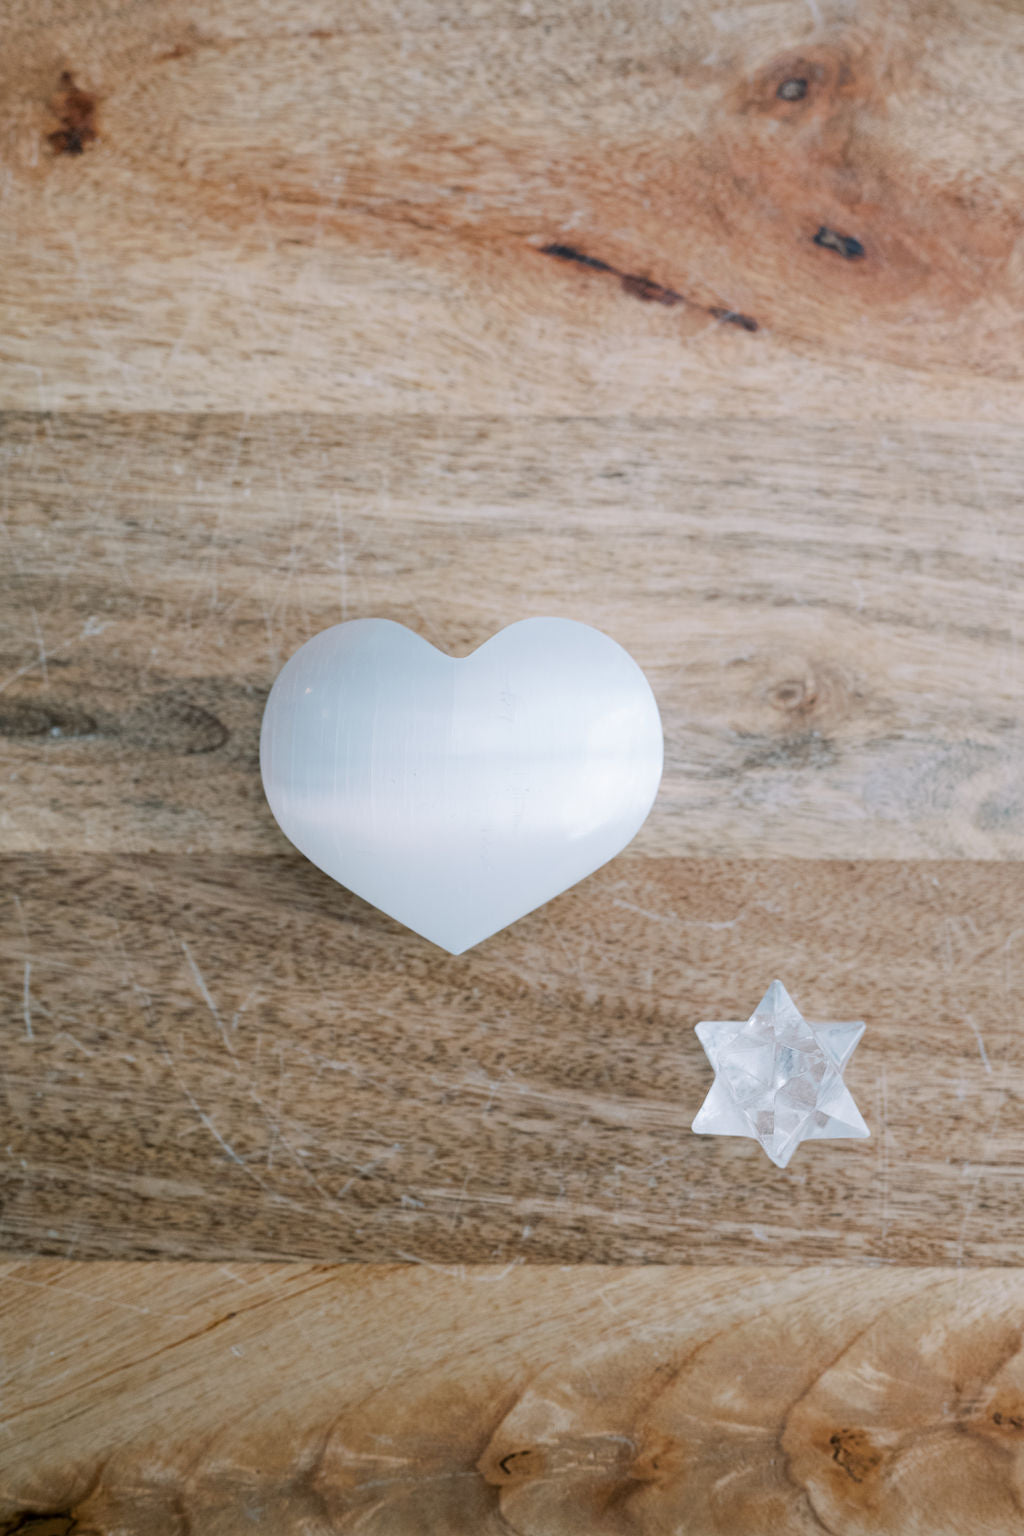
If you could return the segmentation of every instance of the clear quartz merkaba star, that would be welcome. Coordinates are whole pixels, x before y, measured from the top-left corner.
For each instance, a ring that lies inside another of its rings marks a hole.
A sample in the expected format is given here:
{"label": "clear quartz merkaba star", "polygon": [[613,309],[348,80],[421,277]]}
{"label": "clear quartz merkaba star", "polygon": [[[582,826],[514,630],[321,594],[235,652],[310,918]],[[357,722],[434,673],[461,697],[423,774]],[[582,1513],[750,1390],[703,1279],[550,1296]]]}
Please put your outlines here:
{"label": "clear quartz merkaba star", "polygon": [[757,1140],[776,1166],[785,1169],[798,1145],[806,1139],[865,1138],[871,1134],[841,1077],[864,1030],[864,1023],[811,1023],[805,1020],[780,981],[774,980],[748,1021],[700,1022],[695,1028],[716,1078],[691,1128],[699,1134],[746,1136]]}

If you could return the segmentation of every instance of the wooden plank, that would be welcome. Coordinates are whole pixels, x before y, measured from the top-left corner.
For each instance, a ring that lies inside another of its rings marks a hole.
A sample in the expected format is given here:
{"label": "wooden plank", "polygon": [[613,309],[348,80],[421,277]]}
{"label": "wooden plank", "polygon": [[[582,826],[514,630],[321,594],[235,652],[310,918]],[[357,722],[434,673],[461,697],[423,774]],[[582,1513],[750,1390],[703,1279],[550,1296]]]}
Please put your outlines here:
{"label": "wooden plank", "polygon": [[0,1531],[145,1531],[148,1536],[266,1531],[285,1536],[333,1531],[399,1536],[427,1531],[582,1536],[793,1536],[1016,1536],[1020,1529],[1024,1360],[1020,1333],[1024,1272],[818,1269],[462,1269],[442,1271],[293,1266],[75,1265],[0,1266],[0,1353],[5,1371],[0,1464]]}
{"label": "wooden plank", "polygon": [[963,0],[942,21],[910,0],[883,6],[834,0],[663,6],[636,0],[625,10],[484,0],[468,8],[379,0],[346,17],[325,0],[212,0],[199,17],[189,0],[95,1],[53,11],[15,0],[6,9],[0,96],[5,175],[1,254],[7,303],[0,405],[35,408],[279,408],[407,411],[416,400],[439,412],[628,413],[1019,422],[1024,401],[1021,236],[1024,179],[1018,149],[1024,14],[999,0]]}
{"label": "wooden plank", "polygon": [[[7,858],[2,876],[17,905],[1,950],[9,1020],[4,1052],[1,1240],[8,1250],[87,1258],[150,1256],[456,1261],[768,1263],[835,1260],[911,1264],[1018,1264],[1022,1261],[1021,1036],[1024,871],[1019,863],[742,862],[623,857],[573,891],[457,960],[402,930],[299,859],[192,854]],[[868,1142],[813,1143],[780,1175],[753,1141],[694,1137],[688,1129],[711,1080],[692,1026],[702,1018],[745,1017],[778,973],[810,1018],[863,1018],[868,1026],[847,1078],[874,1135]]]}
{"label": "wooden plank", "polygon": [[[1024,11],[1001,0],[689,4],[406,0],[209,0],[84,0],[70,7],[9,0],[0,55],[0,507],[0,888],[0,1248],[42,1260],[0,1263],[0,1533],[475,1532],[547,1536],[1017,1536],[1024,1521],[1021,1178],[1021,676],[1024,252]],[[400,619],[456,654],[531,612],[563,612],[615,634],[651,675],[667,725],[667,781],[633,850],[576,890],[455,961],[332,885],[284,845],[261,799],[255,751],[265,691],[287,654],[325,624],[369,613]],[[805,1148],[781,1176],[753,1143],[692,1137],[687,1128],[711,1078],[691,1025],[747,1011],[778,973],[810,1016],[867,1019],[848,1077],[874,1138]]]}
{"label": "wooden plank", "polygon": [[628,647],[651,677],[665,721],[668,763],[660,800],[636,847],[646,855],[828,858],[1016,857],[1024,853],[1022,676],[1016,649],[1024,618],[1024,531],[1018,511],[1024,444],[1018,427],[877,428],[852,424],[494,419],[142,416],[5,417],[0,423],[0,484],[8,514],[11,589],[0,623],[0,743],[7,785],[1,830],[8,850],[283,851],[261,792],[256,764],[262,703],[279,665],[310,634],[344,618],[377,613],[409,624],[446,649],[463,654],[513,619],[550,611],[599,625]]}

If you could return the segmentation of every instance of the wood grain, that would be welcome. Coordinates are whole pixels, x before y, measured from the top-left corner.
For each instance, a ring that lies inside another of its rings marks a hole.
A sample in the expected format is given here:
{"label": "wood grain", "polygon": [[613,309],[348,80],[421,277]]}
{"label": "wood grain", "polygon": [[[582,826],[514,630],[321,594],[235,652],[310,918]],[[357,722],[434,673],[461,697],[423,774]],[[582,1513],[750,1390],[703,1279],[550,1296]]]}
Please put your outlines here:
{"label": "wood grain", "polygon": [[[0,364],[0,469],[7,575],[0,641],[5,990],[0,1239],[10,1250],[77,1256],[576,1261],[825,1259],[966,1265],[1019,1263],[1018,868],[1024,840],[1021,758],[1020,297],[1019,14],[990,3],[942,9],[783,6],[631,13],[372,5],[347,18],[308,4],[121,7],[93,0],[73,12],[15,5],[2,70],[7,326]],[[657,807],[630,853],[583,887],[455,963],[328,883],[284,843],[263,803],[255,757],[262,701],[282,660],[320,627],[365,613],[396,617],[457,654],[528,612],[562,612],[615,634],[651,675],[666,723],[667,773]],[[777,973],[812,1015],[867,1019],[851,1082],[876,1136],[863,1148],[816,1146],[780,1181],[751,1145],[697,1142],[687,1131],[708,1079],[691,1025],[749,1009]]]}
{"label": "wood grain", "polygon": [[[403,1535],[560,1536],[1019,1536],[1024,1512],[1022,1329],[1022,678],[1024,338],[1024,11],[1015,0],[726,0],[718,3],[322,0],[8,0],[0,58],[0,1248],[0,1532],[53,1536]],[[666,777],[655,811],[631,850],[586,883],[455,961],[330,883],[284,843],[263,803],[255,751],[263,700],[281,662],[318,628],[364,614],[397,618],[457,655],[528,613],[560,613],[607,629],[648,671],[666,722]],[[777,974],[811,1017],[867,1020],[848,1078],[873,1139],[805,1147],[781,1176],[753,1144],[688,1133],[711,1076],[692,1024],[747,1012]]]}
{"label": "wood grain", "polygon": [[[1024,17],[1016,4],[746,3],[663,9],[375,0],[350,13],[317,1],[46,5],[11,0],[0,67],[0,408],[4,589],[0,634],[5,987],[0,1239],[13,1251],[73,1255],[464,1260],[827,1260],[968,1266],[1018,1263],[1021,783],[1022,186],[1019,140]],[[368,613],[397,618],[463,654],[511,619],[553,610],[607,628],[649,672],[665,716],[668,772],[656,810],[630,853],[577,891],[455,964],[330,885],[284,845],[263,804],[256,764],[257,725],[269,681],[290,651],[323,625]],[[780,1181],[747,1145],[694,1142],[686,1130],[708,1077],[690,1027],[702,1016],[745,1011],[778,973],[811,1014],[867,1019],[850,1079],[876,1135],[862,1147],[814,1147]]]}
{"label": "wood grain", "polygon": [[667,771],[658,803],[636,846],[647,856],[1018,859],[1024,851],[1022,676],[1017,647],[1024,624],[1024,531],[1019,514],[1024,445],[1019,427],[886,428],[844,423],[676,422],[665,419],[557,420],[152,415],[9,415],[0,421],[0,487],[6,506],[11,581],[0,633],[0,749],[11,787],[3,808],[4,846],[25,851],[191,850],[272,853],[287,847],[267,812],[257,775],[258,727],[267,692],[284,659],[315,632],[343,618],[375,614],[405,622],[445,649],[464,654],[514,619],[551,611],[598,625],[626,646],[651,677],[665,723]]}
{"label": "wood grain", "polygon": [[[1024,956],[1024,874],[1017,863],[765,862],[620,858],[579,887],[457,960],[397,927],[297,857],[196,855],[9,857],[2,868],[19,920],[2,953],[6,995],[14,1002],[5,1050],[2,1242],[11,1250],[83,1257],[313,1258],[447,1262],[746,1262],[837,1260],[910,1264],[1020,1264],[1022,1053],[1018,1018]],[[692,1026],[703,1017],[745,1017],[778,972],[810,1018],[865,1018],[869,1027],[846,1075],[874,1139],[810,1145],[781,1177],[753,1141],[692,1137],[688,1128],[711,1080]]]}
{"label": "wood grain", "polygon": [[10,308],[0,379],[0,405],[35,408],[330,409],[403,411],[425,398],[434,412],[606,413],[1017,422],[1021,419],[1024,170],[1019,149],[1024,14],[999,0],[828,0],[664,6],[633,0],[627,9],[485,0],[460,10],[427,0],[375,0],[349,13],[323,0],[122,5],[102,0],[69,8],[12,0],[0,80],[0,144],[5,159],[3,265]]}
{"label": "wood grain", "polygon": [[75,1265],[0,1266],[0,1357],[4,1362],[4,1436],[0,1438],[0,1531],[13,1532],[278,1533],[451,1533],[628,1536],[1007,1536],[1021,1529],[1024,1377],[1021,1330],[1024,1284],[1020,1272],[815,1269],[532,1269],[410,1270],[293,1266]]}

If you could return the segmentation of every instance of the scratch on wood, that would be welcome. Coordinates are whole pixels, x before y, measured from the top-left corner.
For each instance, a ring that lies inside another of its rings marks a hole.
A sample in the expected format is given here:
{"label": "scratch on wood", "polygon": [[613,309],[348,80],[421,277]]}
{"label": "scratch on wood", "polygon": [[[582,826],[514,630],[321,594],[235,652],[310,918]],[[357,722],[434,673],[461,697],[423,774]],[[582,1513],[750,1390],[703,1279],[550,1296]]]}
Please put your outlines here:
{"label": "scratch on wood", "polygon": [[23,991],[23,1014],[27,1040],[34,1040],[34,1034],[32,1024],[31,1001],[31,962],[27,959],[24,964]]}
{"label": "scratch on wood", "polygon": [[981,1033],[972,1015],[965,1013],[965,1019],[974,1034],[982,1061],[986,1071],[991,1076],[992,1068]]}
{"label": "scratch on wood", "polygon": [[266,1188],[262,1181],[220,1133],[210,1118],[200,1107],[188,1087],[179,1081],[179,1085],[201,1124],[209,1133],[232,1161],[241,1168],[261,1187]]}
{"label": "scratch on wood", "polygon": [[[68,1285],[35,1281],[19,1274],[8,1266],[2,1266],[0,1270],[0,1283],[11,1283],[36,1289],[57,1292],[70,1295],[92,1304],[123,1309],[147,1317],[154,1310],[147,1306],[142,1307],[108,1296],[96,1296]],[[175,1318],[184,1316],[184,1314],[160,1312],[159,1315]]]}
{"label": "scratch on wood", "polygon": [[181,946],[201,995],[209,1010],[216,1024],[225,1048],[232,1054],[234,1053],[218,1010],[207,985],[204,977],[186,941],[180,939]]}

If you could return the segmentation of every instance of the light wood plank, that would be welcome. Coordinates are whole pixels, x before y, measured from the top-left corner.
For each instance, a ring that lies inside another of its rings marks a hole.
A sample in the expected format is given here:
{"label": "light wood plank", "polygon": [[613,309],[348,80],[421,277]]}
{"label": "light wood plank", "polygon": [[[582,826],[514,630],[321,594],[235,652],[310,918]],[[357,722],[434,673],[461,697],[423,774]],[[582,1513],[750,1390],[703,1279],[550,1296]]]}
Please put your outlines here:
{"label": "light wood plank", "polygon": [[0,1530],[60,1533],[78,1530],[200,1536],[454,1533],[557,1536],[1013,1536],[1020,1530],[1024,1375],[1020,1320],[1024,1291],[1022,1271],[979,1272],[713,1269],[389,1269],[292,1266],[78,1265],[0,1265],[0,1354],[5,1370],[0,1465]]}
{"label": "light wood plank", "polygon": [[[1024,403],[1021,232],[1024,174],[1019,148],[1024,14],[999,0],[961,0],[953,12],[868,0],[661,6],[636,0],[623,10],[578,3],[373,4],[347,16],[325,1],[162,0],[126,7],[114,0],[50,7],[22,0],[8,5],[0,77],[0,136],[5,162],[0,248],[8,310],[0,372],[0,405],[27,408],[311,409],[407,411],[417,401],[438,412],[601,413],[892,420],[1020,420]],[[799,80],[799,100],[779,93]]]}
{"label": "light wood plank", "polygon": [[130,415],[0,420],[0,484],[8,516],[9,596],[0,620],[0,762],[7,781],[0,827],[6,849],[275,852],[285,847],[262,798],[257,765],[259,722],[269,684],[287,656],[315,631],[348,617],[377,614],[405,622],[445,649],[463,654],[527,613],[558,613],[598,625],[626,645],[650,676],[664,717],[668,766],[658,803],[636,846],[644,855],[841,858],[1015,857],[1024,854],[1024,682],[1017,651],[1024,618],[1024,530],[1019,513],[1024,441],[1018,428],[911,428],[726,421],[707,424],[625,419],[439,422],[436,418],[196,417]]}
{"label": "light wood plank", "polygon": [[[1021,1115],[1022,865],[687,861],[624,856],[566,895],[457,960],[398,928],[300,859],[192,855],[6,859],[1,875],[16,904],[2,946],[8,1025],[4,1048],[1,1241],[9,1250],[88,1258],[150,1256],[458,1261],[748,1262],[847,1260],[869,1263],[1018,1264],[1023,1256]],[[695,1137],[688,1129],[712,1078],[692,1028],[702,1018],[746,1018],[775,974],[812,1019],[863,1018],[868,1027],[846,1076],[874,1135],[870,1141],[809,1144],[782,1175],[752,1141]]]}

